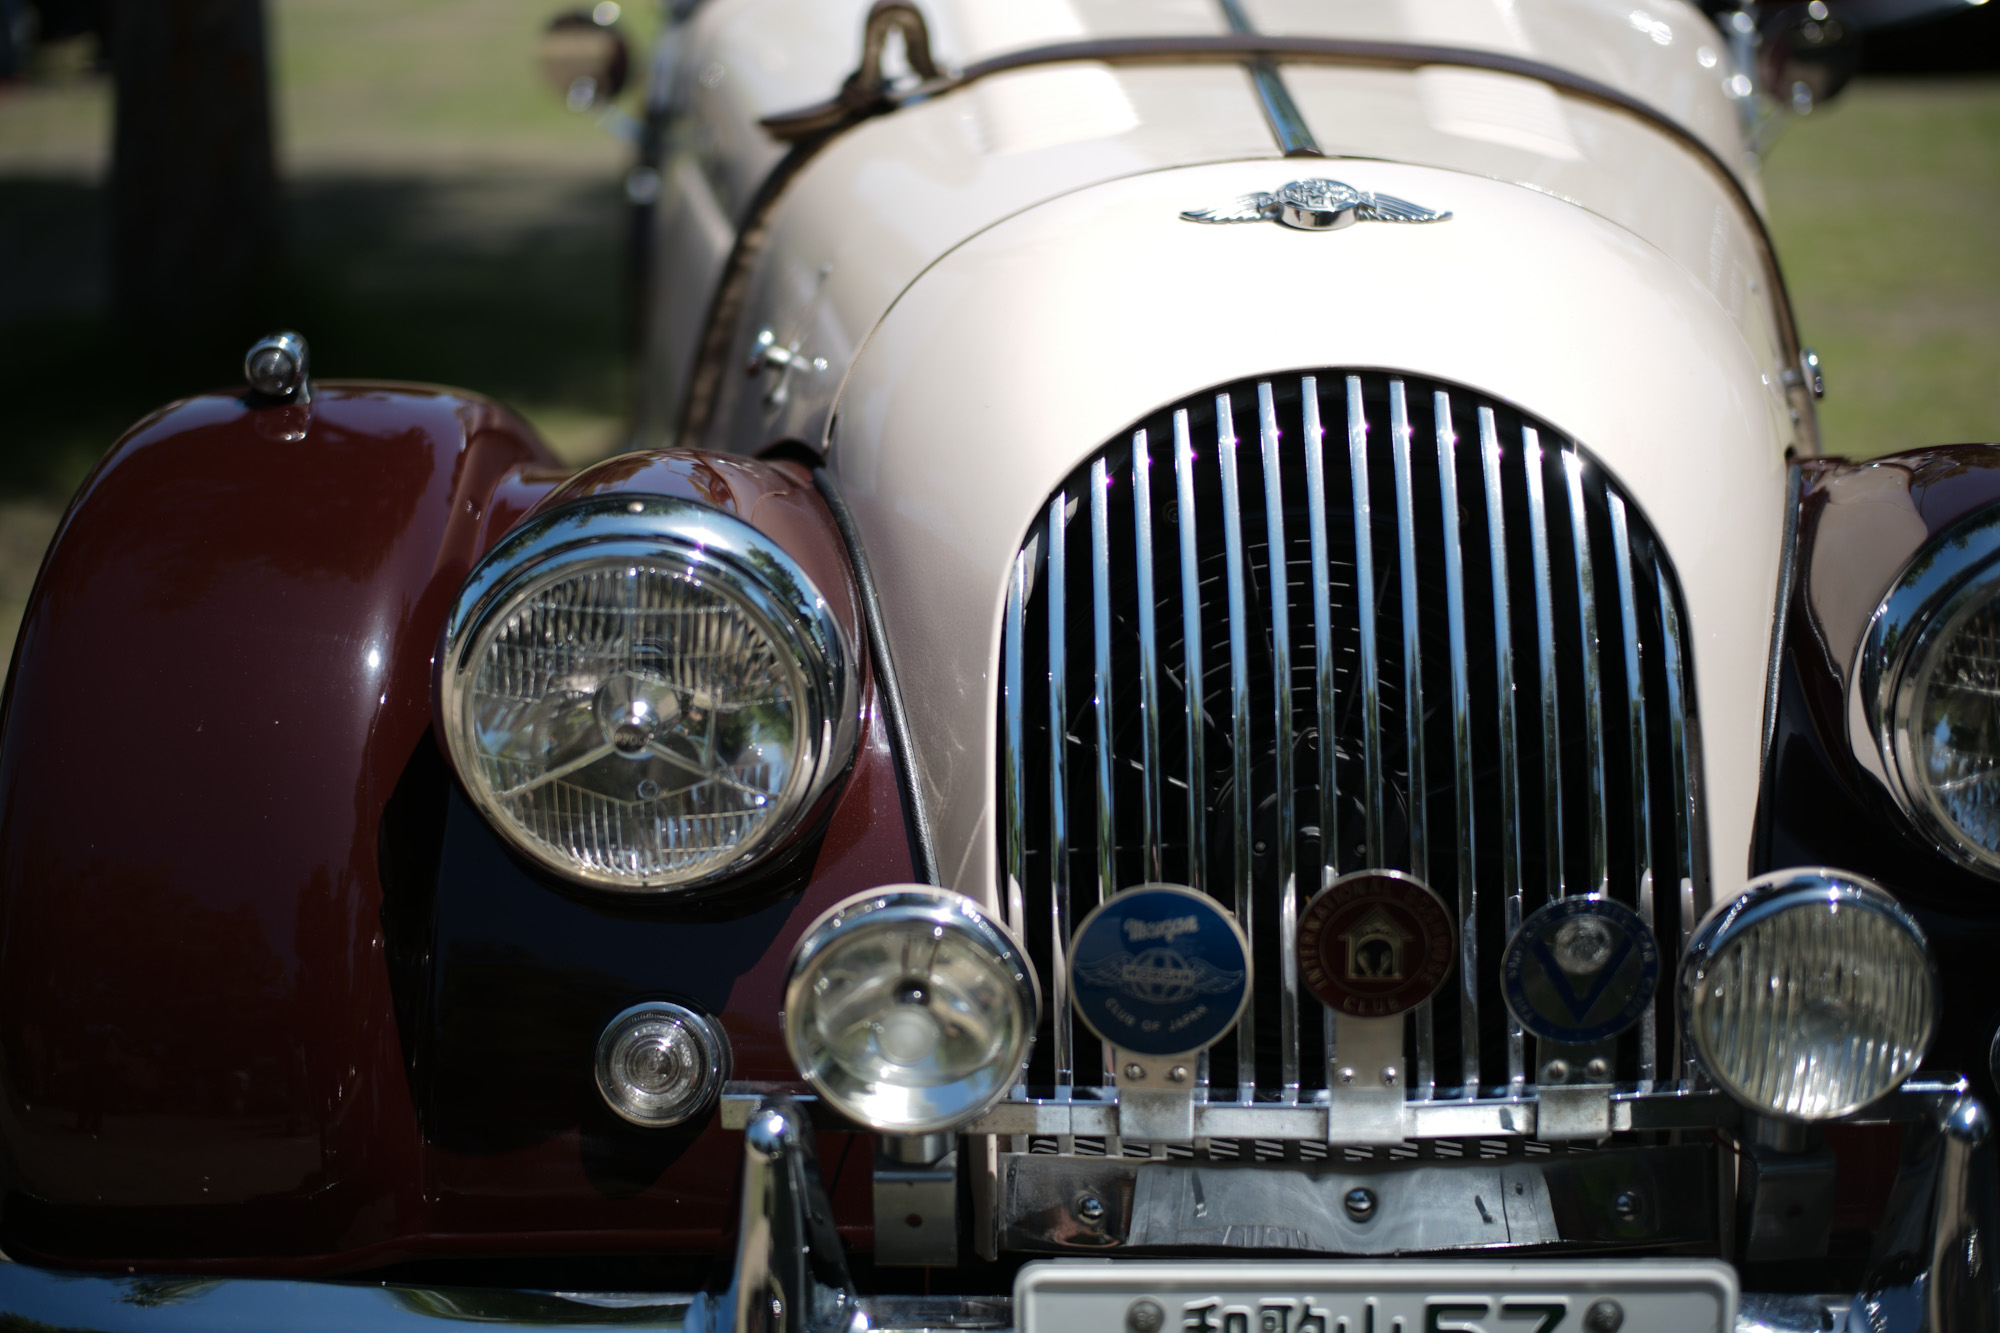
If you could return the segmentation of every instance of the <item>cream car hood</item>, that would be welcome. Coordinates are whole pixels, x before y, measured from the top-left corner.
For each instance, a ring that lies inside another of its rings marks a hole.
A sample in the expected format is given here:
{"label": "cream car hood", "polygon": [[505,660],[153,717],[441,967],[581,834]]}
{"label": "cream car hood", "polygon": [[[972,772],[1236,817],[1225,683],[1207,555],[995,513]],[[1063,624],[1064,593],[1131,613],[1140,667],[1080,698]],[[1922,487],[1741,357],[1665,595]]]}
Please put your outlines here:
{"label": "cream car hood", "polygon": [[1770,375],[1769,350],[1747,341],[1732,314],[1667,254],[1625,229],[1564,201],[1466,174],[1384,162],[1340,163],[1345,180],[1453,212],[1445,223],[1308,233],[1265,224],[1213,228],[1183,221],[1180,211],[1278,185],[1295,163],[1249,161],[1150,173],[1075,192],[997,223],[951,251],[902,294],[863,347],[839,396],[830,457],[866,540],[914,739],[914,761],[947,885],[995,902],[996,672],[1006,580],[1013,557],[1050,490],[1087,456],[1165,402],[1235,378],[1314,367],[1385,367],[1455,382],[1510,401],[1572,435],[1610,469],[1649,518],[1674,559],[1688,606],[1701,730],[1710,861],[1718,898],[1743,884],[1758,782],[1764,673],[1780,548],[1789,413]]}

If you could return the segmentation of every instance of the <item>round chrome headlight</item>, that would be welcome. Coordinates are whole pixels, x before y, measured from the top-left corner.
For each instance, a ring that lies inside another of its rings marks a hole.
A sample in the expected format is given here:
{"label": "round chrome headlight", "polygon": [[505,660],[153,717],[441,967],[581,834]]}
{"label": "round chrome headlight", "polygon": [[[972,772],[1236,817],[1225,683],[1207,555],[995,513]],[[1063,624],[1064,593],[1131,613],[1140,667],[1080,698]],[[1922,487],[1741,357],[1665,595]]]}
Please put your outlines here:
{"label": "round chrome headlight", "polygon": [[632,893],[695,889],[736,873],[783,843],[846,765],[855,741],[853,656],[824,599],[791,558],[763,535],[729,514],[660,496],[610,495],[563,505],[521,527],[475,566],[448,620],[440,662],[440,711],[445,747],[473,803],[518,849],[547,868],[589,886]]}
{"label": "round chrome headlight", "polygon": [[1696,933],[1682,969],[1682,1012],[1688,1035],[1702,1067],[1729,1094],[1756,1111],[1806,1121],[1831,1119],[1861,1108],[1896,1087],[1919,1066],[1935,1032],[1940,1000],[1936,972],[1918,926],[1890,895],[1862,877],[1827,869],[1794,869],[1764,875],[1706,919]]}
{"label": "round chrome headlight", "polygon": [[838,903],[805,933],[792,955],[785,993],[784,1030],[788,1049],[801,1073],[827,1101],[852,1119],[889,1133],[926,1133],[952,1129],[976,1119],[1007,1093],[1024,1067],[1038,1020],[1038,990],[1026,953],[968,897],[914,884],[871,891]]}
{"label": "round chrome headlight", "polygon": [[2000,877],[2000,514],[1989,512],[1952,527],[1918,552],[1873,615],[1855,676],[1869,735],[1853,739],[1865,763],[1879,768],[1897,805],[1934,847],[1973,870]]}

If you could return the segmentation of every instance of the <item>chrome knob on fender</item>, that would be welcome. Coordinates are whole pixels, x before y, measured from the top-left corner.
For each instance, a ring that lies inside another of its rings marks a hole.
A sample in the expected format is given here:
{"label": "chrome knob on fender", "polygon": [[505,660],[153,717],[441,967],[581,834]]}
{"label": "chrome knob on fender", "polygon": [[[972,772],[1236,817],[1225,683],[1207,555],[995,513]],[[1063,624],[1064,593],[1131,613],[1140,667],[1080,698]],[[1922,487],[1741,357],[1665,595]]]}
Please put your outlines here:
{"label": "chrome knob on fender", "polygon": [[247,352],[244,363],[245,378],[255,392],[268,398],[288,402],[309,399],[309,353],[306,341],[298,333],[287,331],[268,335],[254,343]]}

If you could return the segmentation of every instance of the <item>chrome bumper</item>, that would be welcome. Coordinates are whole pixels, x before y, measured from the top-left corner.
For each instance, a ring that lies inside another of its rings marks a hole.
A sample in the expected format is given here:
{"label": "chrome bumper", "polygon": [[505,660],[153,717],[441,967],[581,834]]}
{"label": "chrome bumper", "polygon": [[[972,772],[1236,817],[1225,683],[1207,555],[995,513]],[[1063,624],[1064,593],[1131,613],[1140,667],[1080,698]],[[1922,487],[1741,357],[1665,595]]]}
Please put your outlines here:
{"label": "chrome bumper", "polygon": [[[593,1294],[265,1280],[78,1275],[0,1262],[0,1328],[88,1333],[271,1333],[278,1329],[350,1333],[440,1333],[453,1321],[582,1332],[616,1326],[698,1333],[862,1333],[866,1330],[1006,1330],[1012,1326],[1010,1297],[868,1297],[855,1290],[820,1182],[807,1115],[788,1099],[770,1098],[747,1118],[741,1218],[732,1281],[720,1294]],[[1738,1333],[1989,1333],[2000,1328],[2000,1264],[1985,1252],[2000,1227],[2000,1180],[1987,1113],[1963,1091],[1939,1100],[1910,1136],[1905,1161],[1863,1290],[1852,1297],[1744,1293],[1735,1326]]]}

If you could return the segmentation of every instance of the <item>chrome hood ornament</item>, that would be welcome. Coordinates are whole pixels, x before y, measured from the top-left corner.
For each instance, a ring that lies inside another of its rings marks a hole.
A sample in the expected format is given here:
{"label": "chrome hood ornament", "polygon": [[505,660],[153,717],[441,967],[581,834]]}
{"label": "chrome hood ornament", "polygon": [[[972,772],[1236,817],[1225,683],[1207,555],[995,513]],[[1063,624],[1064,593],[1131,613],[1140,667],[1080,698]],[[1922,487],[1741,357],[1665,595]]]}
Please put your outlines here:
{"label": "chrome hood ornament", "polygon": [[1216,224],[1273,220],[1298,230],[1339,230],[1360,221],[1427,223],[1450,219],[1451,212],[1425,208],[1394,196],[1356,189],[1346,183],[1322,177],[1290,182],[1275,193],[1260,192],[1243,195],[1223,205],[1181,212],[1182,219],[1199,223]]}

